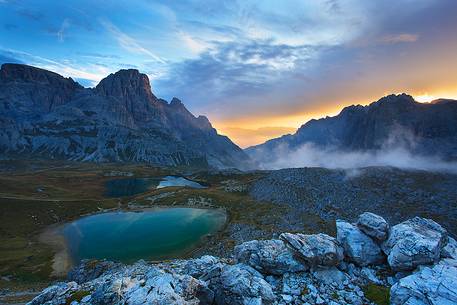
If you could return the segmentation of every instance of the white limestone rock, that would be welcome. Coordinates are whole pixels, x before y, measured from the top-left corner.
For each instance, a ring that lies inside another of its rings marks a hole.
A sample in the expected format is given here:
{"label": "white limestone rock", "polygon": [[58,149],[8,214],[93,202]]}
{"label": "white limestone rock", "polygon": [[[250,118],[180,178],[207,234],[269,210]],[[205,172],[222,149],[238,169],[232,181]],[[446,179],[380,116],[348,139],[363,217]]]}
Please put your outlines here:
{"label": "white limestone rock", "polygon": [[444,258],[449,258],[457,260],[457,241],[454,239],[450,237],[448,238],[448,242],[445,247],[444,246],[441,252],[441,257]]}
{"label": "white limestone rock", "polygon": [[266,282],[261,274],[250,266],[243,264],[237,264],[235,265],[226,265],[221,268],[216,267],[209,271],[211,274],[208,279],[210,288],[214,291],[216,304],[221,305],[232,305],[271,304],[274,302],[275,298],[271,285],[267,282]]}
{"label": "white limestone rock", "polygon": [[419,271],[409,276],[400,279],[391,289],[391,296],[390,301],[392,305],[453,305],[457,304],[457,260],[444,259],[438,264],[432,267],[424,267]]}
{"label": "white limestone rock", "polygon": [[282,240],[261,240],[263,241],[253,240],[242,244],[235,247],[234,252],[236,260],[239,262],[249,265],[264,274],[268,274],[281,275],[287,272],[297,272],[306,270],[307,268],[304,264],[295,259],[292,252],[285,244]]}
{"label": "white limestone rock", "polygon": [[381,246],[386,255],[388,255],[388,263],[394,271],[410,270],[414,270],[417,266],[435,263],[439,260],[442,248],[446,245],[448,239],[446,230],[432,220],[418,217],[415,217],[392,227],[389,237]]}
{"label": "white limestone rock", "polygon": [[382,217],[373,213],[365,212],[358,217],[357,225],[361,231],[378,242],[381,242],[388,238],[389,225],[386,220]]}
{"label": "white limestone rock", "polygon": [[279,238],[286,243],[286,245],[294,251],[296,255],[305,261],[310,267],[321,266],[336,266],[343,258],[343,250],[342,248],[336,239],[328,235],[320,233],[320,234],[307,235],[303,234],[282,233]]}
{"label": "white limestone rock", "polygon": [[379,264],[383,262],[385,258],[380,248],[371,238],[366,235],[357,227],[347,222],[340,220],[336,220],[337,236],[337,240],[342,245],[346,259],[355,263],[360,266],[365,266],[375,264]]}

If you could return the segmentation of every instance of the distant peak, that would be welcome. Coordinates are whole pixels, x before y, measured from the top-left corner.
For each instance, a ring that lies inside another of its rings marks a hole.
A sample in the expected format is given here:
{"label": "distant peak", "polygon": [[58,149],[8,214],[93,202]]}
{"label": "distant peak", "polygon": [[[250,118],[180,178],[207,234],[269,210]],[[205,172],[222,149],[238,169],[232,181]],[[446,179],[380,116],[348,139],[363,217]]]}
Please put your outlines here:
{"label": "distant peak", "polygon": [[173,97],[170,103],[171,106],[184,106],[181,100],[175,97]]}
{"label": "distant peak", "polygon": [[430,102],[430,104],[440,104],[440,105],[444,104],[453,103],[457,103],[457,100],[452,99],[440,98],[441,99],[437,99]]}
{"label": "distant peak", "polygon": [[376,104],[395,103],[417,103],[412,96],[405,93],[404,93],[396,95],[397,94],[391,94],[384,97],[383,97],[376,102],[374,103]]}

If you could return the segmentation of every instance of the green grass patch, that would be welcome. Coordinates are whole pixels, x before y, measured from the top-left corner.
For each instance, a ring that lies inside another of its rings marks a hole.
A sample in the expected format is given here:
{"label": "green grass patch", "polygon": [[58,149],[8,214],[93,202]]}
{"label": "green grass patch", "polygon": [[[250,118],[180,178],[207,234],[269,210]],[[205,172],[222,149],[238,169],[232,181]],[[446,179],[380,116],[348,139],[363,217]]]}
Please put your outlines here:
{"label": "green grass patch", "polygon": [[390,303],[390,288],[388,287],[378,285],[374,284],[370,284],[362,288],[366,298],[372,302],[378,305],[389,305]]}
{"label": "green grass patch", "polygon": [[81,290],[74,292],[69,299],[66,300],[66,305],[69,305],[74,301],[80,302],[84,297],[91,294],[89,291]]}

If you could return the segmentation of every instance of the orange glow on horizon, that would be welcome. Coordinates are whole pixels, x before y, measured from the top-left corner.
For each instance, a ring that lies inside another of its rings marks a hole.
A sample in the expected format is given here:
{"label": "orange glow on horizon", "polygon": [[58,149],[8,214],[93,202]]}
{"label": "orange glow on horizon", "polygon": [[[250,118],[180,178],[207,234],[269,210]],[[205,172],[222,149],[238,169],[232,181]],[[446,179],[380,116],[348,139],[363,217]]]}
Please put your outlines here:
{"label": "orange glow on horizon", "polygon": [[[338,115],[344,107],[360,104],[367,105],[374,101],[368,98],[362,102],[358,101],[345,103],[320,105],[309,106],[296,114],[272,115],[266,115],[254,118],[250,117],[243,117],[230,120],[225,120],[215,121],[213,124],[220,134],[226,135],[234,142],[241,147],[244,148],[254,145],[260,144],[270,139],[278,137],[290,133],[294,133],[302,125],[312,119],[316,119]],[[440,98],[457,99],[457,90],[446,90],[445,92],[441,91],[434,92],[428,91],[419,91],[412,95],[416,101],[423,103],[427,103]],[[267,134],[264,130],[268,130]]]}

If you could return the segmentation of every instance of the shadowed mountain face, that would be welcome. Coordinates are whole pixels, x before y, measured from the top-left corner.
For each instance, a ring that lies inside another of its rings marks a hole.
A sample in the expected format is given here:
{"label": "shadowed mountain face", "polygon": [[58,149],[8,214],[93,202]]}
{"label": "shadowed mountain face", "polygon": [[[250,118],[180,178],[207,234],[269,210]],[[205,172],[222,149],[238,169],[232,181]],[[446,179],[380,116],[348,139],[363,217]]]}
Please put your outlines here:
{"label": "shadowed mountain face", "polygon": [[285,151],[297,150],[307,144],[313,145],[319,149],[331,149],[338,152],[365,151],[384,151],[401,147],[418,156],[436,156],[449,160],[457,160],[457,100],[437,100],[431,103],[418,103],[411,96],[404,94],[387,96],[367,106],[350,106],[343,109],[339,115],[316,120],[311,120],[299,128],[296,133],[267,141],[263,144],[247,148],[246,152],[261,162],[267,162],[277,158],[278,154]]}
{"label": "shadowed mountain face", "polygon": [[29,158],[62,159],[84,161],[127,161],[144,162],[159,165],[188,165],[220,167],[242,167],[248,158],[243,151],[226,137],[219,135],[205,116],[194,117],[178,99],[174,98],[170,103],[158,98],[152,93],[148,77],[135,70],[122,70],[105,78],[93,89],[84,88],[70,78],[65,78],[55,73],[30,66],[14,64],[3,64],[0,73],[0,158]]}

